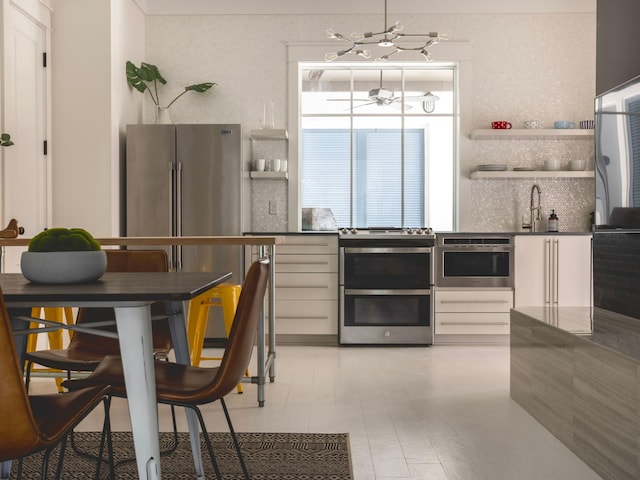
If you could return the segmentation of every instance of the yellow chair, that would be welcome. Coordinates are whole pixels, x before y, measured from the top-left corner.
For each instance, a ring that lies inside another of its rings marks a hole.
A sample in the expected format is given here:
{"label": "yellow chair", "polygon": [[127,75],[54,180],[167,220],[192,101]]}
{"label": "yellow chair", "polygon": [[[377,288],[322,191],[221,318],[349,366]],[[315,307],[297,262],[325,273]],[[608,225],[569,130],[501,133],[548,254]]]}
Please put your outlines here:
{"label": "yellow chair", "polygon": [[[64,320],[67,325],[73,325],[74,321],[73,312],[71,307],[34,307],[31,311],[31,316],[35,318],[39,318],[43,309],[44,311],[44,318],[50,321],[54,321],[62,323],[64,314]],[[62,333],[63,329],[59,329],[51,332],[47,332],[49,345],[50,349],[63,349],[63,340]],[[31,352],[36,351],[37,347],[38,332],[29,334],[27,342],[27,352]],[[61,370],[49,368],[36,368],[32,363],[31,368],[31,372],[61,372]],[[60,393],[63,391],[61,384],[63,378],[55,378],[56,384]],[[29,328],[38,328],[38,323],[32,322]],[[74,332],[71,330],[66,330],[71,338]]]}
{"label": "yellow chair", "polygon": [[[203,357],[202,353],[210,306],[222,307],[226,336],[228,339],[230,333],[239,299],[242,285],[223,283],[196,297],[190,301],[188,316],[188,339],[191,356],[191,364],[194,366],[199,366],[201,361],[206,360],[222,360],[222,357]],[[237,389],[238,393],[243,393],[242,385],[238,384]],[[245,374],[248,378],[250,374],[248,367]]]}

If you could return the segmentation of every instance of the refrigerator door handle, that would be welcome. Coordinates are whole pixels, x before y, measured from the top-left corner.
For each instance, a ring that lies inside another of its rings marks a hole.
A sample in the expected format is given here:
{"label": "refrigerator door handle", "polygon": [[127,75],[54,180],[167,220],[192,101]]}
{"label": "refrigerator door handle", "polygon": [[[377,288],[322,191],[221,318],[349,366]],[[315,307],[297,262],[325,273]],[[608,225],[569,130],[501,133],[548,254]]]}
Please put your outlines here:
{"label": "refrigerator door handle", "polygon": [[[183,167],[182,162],[178,161],[176,165],[177,170],[176,189],[176,220],[175,224],[176,228],[176,236],[182,236],[182,216],[183,194]],[[176,246],[176,271],[182,271],[182,246]]]}

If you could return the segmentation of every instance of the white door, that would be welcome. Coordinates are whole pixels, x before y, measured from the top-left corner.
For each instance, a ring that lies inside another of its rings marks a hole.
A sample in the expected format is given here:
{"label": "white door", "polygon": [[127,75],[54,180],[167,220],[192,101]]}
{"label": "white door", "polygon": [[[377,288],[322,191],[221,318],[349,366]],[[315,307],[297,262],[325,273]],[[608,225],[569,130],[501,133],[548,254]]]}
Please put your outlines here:
{"label": "white door", "polygon": [[[50,190],[49,167],[44,148],[47,132],[47,76],[43,62],[43,55],[47,50],[47,29],[9,3],[5,5],[3,81],[4,87],[4,131],[10,134],[15,145],[3,149],[1,177],[2,195],[0,199],[2,228],[13,218],[25,229],[25,237],[31,237],[45,228],[49,221]],[[19,272],[19,264],[22,248],[6,248],[3,257],[3,272]]]}

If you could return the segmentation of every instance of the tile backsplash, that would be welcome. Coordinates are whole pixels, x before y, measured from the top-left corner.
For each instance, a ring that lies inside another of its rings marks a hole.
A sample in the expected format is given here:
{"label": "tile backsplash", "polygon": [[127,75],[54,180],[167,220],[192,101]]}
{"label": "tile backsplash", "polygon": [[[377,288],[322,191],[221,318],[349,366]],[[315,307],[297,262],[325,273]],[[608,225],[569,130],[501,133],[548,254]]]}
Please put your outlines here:
{"label": "tile backsplash", "polygon": [[[573,232],[582,232],[591,230],[590,215],[594,208],[594,178],[540,178],[532,174],[531,178],[482,179],[470,182],[471,194],[471,207],[470,223],[466,229],[470,231],[521,231],[523,220],[529,222],[531,188],[536,183],[541,189],[541,216],[546,221],[552,209],[556,211],[560,221],[560,231]],[[587,137],[576,140],[553,139],[549,140],[477,140],[473,142],[473,162],[469,171],[475,170],[479,164],[505,164],[510,171],[515,167],[525,167],[541,170],[545,159],[560,159],[562,170],[568,170],[568,165],[571,160],[586,160],[586,170],[594,170],[593,137]]]}

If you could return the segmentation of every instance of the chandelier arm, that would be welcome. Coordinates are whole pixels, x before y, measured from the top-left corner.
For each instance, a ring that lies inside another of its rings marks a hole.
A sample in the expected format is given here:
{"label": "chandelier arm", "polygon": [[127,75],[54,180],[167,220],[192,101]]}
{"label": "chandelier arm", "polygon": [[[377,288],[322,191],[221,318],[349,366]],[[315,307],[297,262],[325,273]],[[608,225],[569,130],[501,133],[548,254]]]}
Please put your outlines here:
{"label": "chandelier arm", "polygon": [[376,45],[378,44],[378,40],[374,40],[370,41],[359,41],[353,42],[354,46],[369,45]]}

